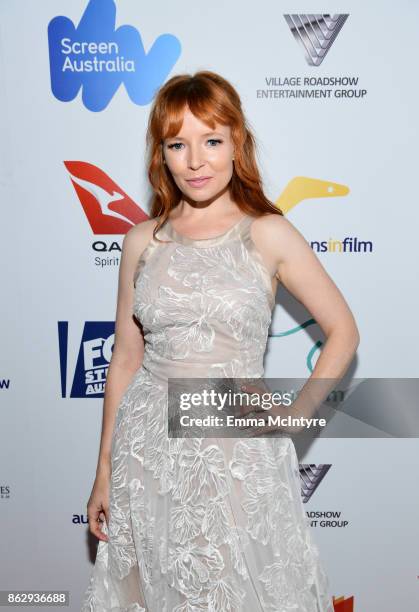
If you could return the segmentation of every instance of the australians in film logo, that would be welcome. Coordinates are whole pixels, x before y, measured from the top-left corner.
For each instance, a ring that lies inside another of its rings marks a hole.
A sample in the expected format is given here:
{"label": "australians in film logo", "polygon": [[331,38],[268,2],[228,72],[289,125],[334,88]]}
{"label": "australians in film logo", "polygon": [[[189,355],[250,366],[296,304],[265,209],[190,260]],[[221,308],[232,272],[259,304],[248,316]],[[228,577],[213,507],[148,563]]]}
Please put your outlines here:
{"label": "australians in film logo", "polygon": [[158,88],[163,84],[181,54],[181,44],[177,37],[170,33],[161,33],[146,51],[140,32],[131,25],[123,25],[116,29],[116,8],[114,0],[90,0],[77,26],[67,16],[58,16],[52,19],[48,26],[48,37],[51,87],[53,95],[62,102],[68,102],[74,99],[82,87],[82,101],[85,107],[91,111],[98,112],[106,108],[117,90],[123,83],[131,101],[138,105],[146,105],[151,102]]}
{"label": "australians in film logo", "polygon": [[335,253],[339,254],[356,253],[372,253],[373,249],[373,244],[371,240],[361,240],[356,236],[346,236],[343,238],[334,238],[330,237],[326,240],[312,240],[310,243],[311,248],[316,252],[325,253]]}

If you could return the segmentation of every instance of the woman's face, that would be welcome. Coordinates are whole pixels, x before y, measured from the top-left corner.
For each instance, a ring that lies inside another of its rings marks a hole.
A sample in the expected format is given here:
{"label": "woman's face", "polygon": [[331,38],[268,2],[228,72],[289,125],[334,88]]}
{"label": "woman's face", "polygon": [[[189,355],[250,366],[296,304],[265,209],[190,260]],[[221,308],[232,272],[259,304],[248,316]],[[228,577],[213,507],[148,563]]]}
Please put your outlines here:
{"label": "woman's face", "polygon": [[184,195],[195,201],[204,201],[213,197],[227,186],[232,176],[233,168],[234,145],[231,139],[231,131],[229,126],[224,126],[217,123],[214,130],[197,118],[186,107],[181,129],[175,137],[165,139],[163,143],[163,153],[166,164],[175,182]]}

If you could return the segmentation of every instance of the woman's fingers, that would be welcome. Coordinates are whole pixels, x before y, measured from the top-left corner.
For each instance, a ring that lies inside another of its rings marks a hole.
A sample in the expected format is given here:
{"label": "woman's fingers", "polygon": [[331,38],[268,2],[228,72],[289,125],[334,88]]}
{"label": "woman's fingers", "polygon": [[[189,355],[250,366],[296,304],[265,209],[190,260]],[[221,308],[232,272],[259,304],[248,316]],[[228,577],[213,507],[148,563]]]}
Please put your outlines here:
{"label": "woman's fingers", "polygon": [[108,541],[108,536],[102,532],[101,527],[104,520],[105,516],[104,512],[100,509],[88,507],[88,512],[87,510],[88,517],[89,529],[92,534],[96,536],[99,540]]}
{"label": "woman's fingers", "polygon": [[[255,384],[246,383],[241,386],[241,391],[242,391],[250,395],[254,393],[258,393],[261,396],[267,393],[271,394],[270,391]],[[240,412],[242,417],[250,413],[257,413],[264,412],[268,410],[268,408],[265,408],[260,405],[256,405],[248,404],[249,405],[240,406]]]}
{"label": "woman's fingers", "polygon": [[[259,426],[253,429],[252,437],[262,435],[276,431],[281,431],[279,427],[268,425],[269,419],[268,411],[273,407],[272,403],[269,408],[265,408],[259,405],[255,406],[251,405],[241,407],[241,416],[247,415],[250,413],[258,413],[257,415],[258,419],[263,418],[266,424],[266,427]],[[257,385],[246,383],[241,386],[241,390],[249,394],[256,393],[262,396],[267,393],[271,395],[270,389],[262,388]],[[243,426],[238,426],[240,430],[252,429],[252,428],[247,425]]]}
{"label": "woman's fingers", "polygon": [[104,514],[107,527],[108,525],[109,527],[109,510],[108,506],[104,506],[103,509]]}

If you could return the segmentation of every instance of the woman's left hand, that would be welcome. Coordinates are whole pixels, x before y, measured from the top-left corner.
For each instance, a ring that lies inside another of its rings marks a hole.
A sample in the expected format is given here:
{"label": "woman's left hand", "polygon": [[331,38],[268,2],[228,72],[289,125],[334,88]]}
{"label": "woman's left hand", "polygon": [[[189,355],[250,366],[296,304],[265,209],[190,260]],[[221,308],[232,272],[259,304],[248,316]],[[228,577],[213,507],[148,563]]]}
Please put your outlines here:
{"label": "woman's left hand", "polygon": [[[268,417],[282,416],[286,416],[283,406],[275,405],[270,402],[270,408],[263,408],[256,406],[249,405],[249,406],[240,406],[240,416],[244,417],[250,413],[256,413],[255,417],[259,419],[262,418],[268,423]],[[257,393],[262,397],[263,395],[263,402],[266,402],[266,394],[269,393],[272,398],[272,394],[268,388],[263,388],[258,384],[245,383],[241,385],[240,390],[249,394]],[[253,427],[254,432],[252,437],[262,435],[276,431],[283,431],[280,427],[273,425],[267,426],[259,426]],[[241,431],[249,428],[248,426],[238,426]]]}

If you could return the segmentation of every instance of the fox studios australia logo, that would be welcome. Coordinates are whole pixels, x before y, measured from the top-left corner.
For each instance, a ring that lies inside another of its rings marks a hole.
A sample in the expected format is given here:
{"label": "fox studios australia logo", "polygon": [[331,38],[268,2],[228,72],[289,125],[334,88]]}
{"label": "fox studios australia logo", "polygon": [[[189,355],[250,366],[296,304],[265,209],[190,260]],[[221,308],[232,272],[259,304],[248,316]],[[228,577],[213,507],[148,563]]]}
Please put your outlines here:
{"label": "fox studios australia logo", "polygon": [[115,30],[116,8],[114,0],[90,0],[77,26],[66,16],[57,16],[50,21],[48,27],[48,35],[51,87],[53,95],[62,102],[68,102],[74,99],[82,86],[82,102],[89,111],[99,112],[106,108],[117,90],[123,84],[132,102],[138,105],[149,104],[157,90],[165,80],[180,56],[181,46],[177,37],[169,33],[160,34],[146,53],[139,30],[130,25],[123,25]]}
{"label": "fox studios australia logo", "polygon": [[330,49],[349,15],[347,14],[335,14],[337,15],[321,14],[316,15],[310,14],[285,14],[284,17],[294,37],[303,50],[307,63],[312,66],[319,66],[322,62]]}
{"label": "fox studios australia logo", "polygon": [[[113,350],[115,330],[115,322],[103,322],[91,321],[85,323],[80,339],[76,344],[76,350],[77,356],[69,398],[103,398],[107,373]],[[59,357],[60,361],[61,397],[67,397],[67,380],[69,372],[68,360],[69,346],[69,326],[67,321],[58,321]]]}

